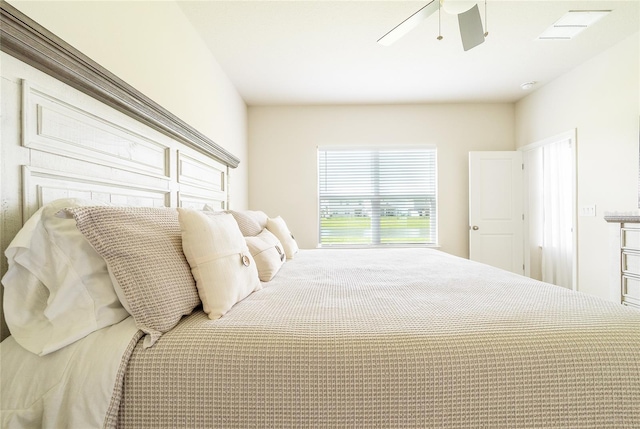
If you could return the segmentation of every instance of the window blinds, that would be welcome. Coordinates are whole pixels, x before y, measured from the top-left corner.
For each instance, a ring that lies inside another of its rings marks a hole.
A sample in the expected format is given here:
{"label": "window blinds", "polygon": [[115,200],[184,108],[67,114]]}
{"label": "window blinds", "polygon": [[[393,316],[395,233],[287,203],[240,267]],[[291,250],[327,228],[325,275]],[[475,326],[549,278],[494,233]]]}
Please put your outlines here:
{"label": "window blinds", "polygon": [[360,245],[435,245],[437,241],[437,155],[435,146],[419,146],[407,148],[390,147],[386,148],[318,148],[320,242],[321,246]]}

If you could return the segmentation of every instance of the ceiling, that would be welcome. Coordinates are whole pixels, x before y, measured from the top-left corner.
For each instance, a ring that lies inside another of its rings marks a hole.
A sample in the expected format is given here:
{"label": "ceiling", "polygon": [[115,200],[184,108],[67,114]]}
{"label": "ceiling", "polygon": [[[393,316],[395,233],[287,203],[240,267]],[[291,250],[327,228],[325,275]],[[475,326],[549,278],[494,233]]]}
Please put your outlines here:
{"label": "ceiling", "polygon": [[[378,38],[430,1],[200,1],[180,0],[179,4],[248,105],[375,104],[459,102],[514,102],[620,41],[638,32],[640,25],[640,4],[639,0],[613,1],[557,1],[487,0],[486,24],[489,35],[484,43],[465,53],[462,48],[456,16],[441,12],[441,32],[444,40],[438,41],[438,13],[433,15],[389,48],[376,43]],[[571,41],[540,41],[534,39],[569,10],[596,10],[613,9],[611,13]],[[520,85],[529,81],[539,82],[528,93]],[[478,5],[484,20],[484,1]]]}

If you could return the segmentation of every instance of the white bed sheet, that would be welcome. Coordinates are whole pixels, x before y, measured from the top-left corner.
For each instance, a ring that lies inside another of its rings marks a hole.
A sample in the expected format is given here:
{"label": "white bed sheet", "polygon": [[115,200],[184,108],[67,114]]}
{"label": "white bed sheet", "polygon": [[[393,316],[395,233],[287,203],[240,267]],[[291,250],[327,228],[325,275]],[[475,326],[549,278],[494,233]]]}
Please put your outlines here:
{"label": "white bed sheet", "polygon": [[2,380],[0,394],[2,428],[101,428],[109,407],[122,358],[137,330],[132,317],[128,317],[123,321],[95,332],[80,340],[62,349],[45,356],[39,356],[24,349],[10,336],[0,344],[1,374]]}

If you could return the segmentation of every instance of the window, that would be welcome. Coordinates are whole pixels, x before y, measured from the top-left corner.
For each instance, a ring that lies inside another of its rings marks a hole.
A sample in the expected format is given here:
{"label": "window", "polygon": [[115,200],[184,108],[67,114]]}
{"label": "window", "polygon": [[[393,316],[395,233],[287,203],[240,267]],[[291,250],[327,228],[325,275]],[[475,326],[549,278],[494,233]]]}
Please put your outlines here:
{"label": "window", "polygon": [[323,247],[347,245],[383,246],[388,245],[435,245],[437,241],[437,197],[436,164],[437,154],[435,146],[417,146],[402,148],[395,147],[375,148],[318,148],[320,243]]}

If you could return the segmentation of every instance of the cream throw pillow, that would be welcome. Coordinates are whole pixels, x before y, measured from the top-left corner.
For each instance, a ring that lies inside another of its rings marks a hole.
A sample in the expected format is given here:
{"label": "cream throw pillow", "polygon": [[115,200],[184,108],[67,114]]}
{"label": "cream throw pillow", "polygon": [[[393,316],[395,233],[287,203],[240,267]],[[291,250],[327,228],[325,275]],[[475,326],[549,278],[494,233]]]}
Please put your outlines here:
{"label": "cream throw pillow", "polygon": [[262,282],[269,282],[277,273],[286,260],[286,258],[283,247],[278,238],[265,228],[261,233],[254,237],[245,237],[249,250],[256,263],[259,277]]}
{"label": "cream throw pillow", "polygon": [[205,311],[210,319],[217,319],[224,315],[234,305],[255,291],[261,289],[256,264],[248,249],[244,238],[236,222],[231,214],[218,214],[210,216],[200,211],[178,208],[180,226],[182,234],[182,247],[196,282],[197,289]]}
{"label": "cream throw pillow", "polygon": [[298,246],[293,236],[282,217],[279,216],[275,218],[269,218],[267,221],[267,229],[275,235],[279,239],[283,246],[287,259],[292,259],[298,250]]}

